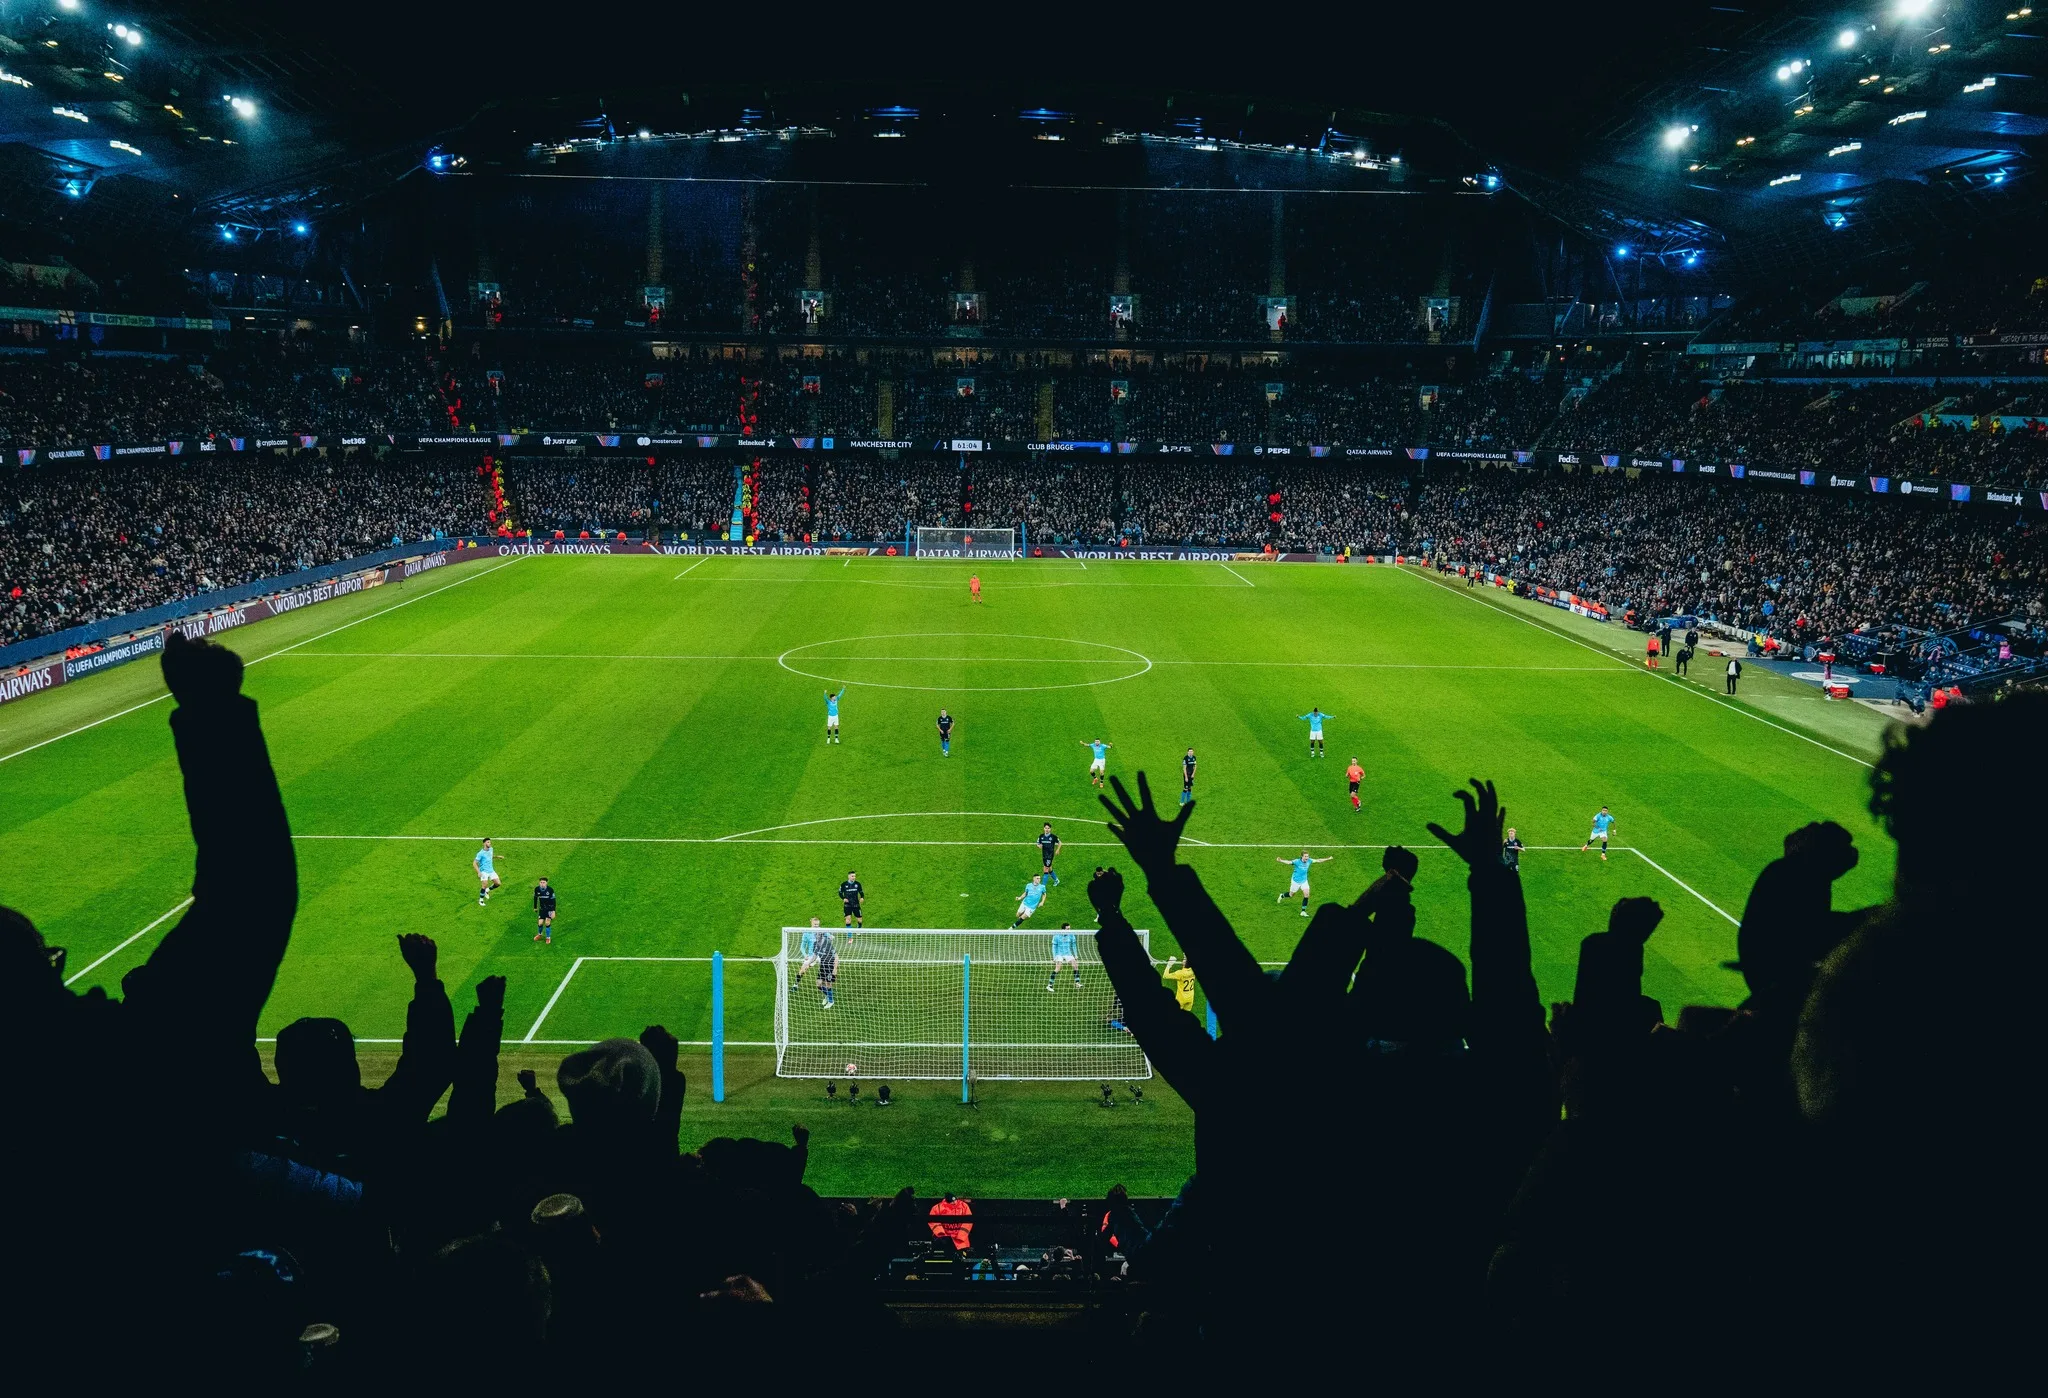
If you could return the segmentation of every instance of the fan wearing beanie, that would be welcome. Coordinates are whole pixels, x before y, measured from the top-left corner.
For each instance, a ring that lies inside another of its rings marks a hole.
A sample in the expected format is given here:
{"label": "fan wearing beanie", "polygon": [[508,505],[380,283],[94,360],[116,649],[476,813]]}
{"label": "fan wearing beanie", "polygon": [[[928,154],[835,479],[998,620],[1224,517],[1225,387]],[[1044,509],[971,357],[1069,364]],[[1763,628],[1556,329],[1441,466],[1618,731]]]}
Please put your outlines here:
{"label": "fan wearing beanie", "polygon": [[654,1122],[661,1102],[661,1070],[652,1052],[635,1040],[621,1037],[609,1039],[564,1058],[557,1071],[557,1086],[569,1104],[573,1121],[579,1126],[610,1132],[648,1127]]}

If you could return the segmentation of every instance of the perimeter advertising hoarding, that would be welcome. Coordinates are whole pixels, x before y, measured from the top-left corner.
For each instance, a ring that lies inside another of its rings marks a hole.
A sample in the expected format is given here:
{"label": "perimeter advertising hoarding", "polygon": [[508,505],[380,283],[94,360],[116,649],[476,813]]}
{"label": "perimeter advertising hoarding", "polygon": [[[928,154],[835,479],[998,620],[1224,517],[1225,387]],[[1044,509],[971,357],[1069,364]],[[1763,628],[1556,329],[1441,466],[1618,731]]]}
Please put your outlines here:
{"label": "perimeter advertising hoarding", "polygon": [[[779,435],[756,438],[733,434],[669,434],[571,431],[409,434],[337,437],[295,433],[263,437],[201,436],[156,443],[8,447],[0,458],[23,468],[76,461],[139,458],[138,464],[156,464],[155,459],[251,450],[310,450],[338,446],[346,451],[372,446],[406,451],[474,447],[499,452],[620,451],[634,454],[709,451],[1060,455],[1191,456],[1426,462],[1436,460],[1540,469],[1647,472],[1845,489],[1844,480],[1869,480],[1873,493],[1939,495],[1958,503],[2038,506],[2037,492],[2000,489],[1955,482],[1907,483],[1897,479],[1859,477],[1735,462],[1715,462],[1591,450],[1474,449],[1387,445],[1188,443],[1146,439],[1133,441],[863,438]],[[2026,426],[2008,430],[2034,430],[2034,419],[2011,419]]]}

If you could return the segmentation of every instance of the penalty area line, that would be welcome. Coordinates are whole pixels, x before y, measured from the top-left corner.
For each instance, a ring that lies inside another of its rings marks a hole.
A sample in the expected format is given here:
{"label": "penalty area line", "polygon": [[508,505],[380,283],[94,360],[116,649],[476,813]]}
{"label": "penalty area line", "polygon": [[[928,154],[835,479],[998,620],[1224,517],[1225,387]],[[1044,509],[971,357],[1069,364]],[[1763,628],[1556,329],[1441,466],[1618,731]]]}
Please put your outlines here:
{"label": "penalty area line", "polygon": [[1637,857],[1731,924],[1740,927],[1740,919],[1728,913],[1638,848],[1628,847]]}
{"label": "penalty area line", "polygon": [[68,986],[79,980],[173,917],[181,913],[193,903],[194,898],[189,894],[178,903],[110,950],[81,969],[66,978],[64,984]]}
{"label": "penalty area line", "polygon": [[1222,564],[1221,566],[1224,571],[1229,573],[1243,583],[1248,587],[1255,587],[1255,584],[1227,564]]}
{"label": "penalty area line", "polygon": [[578,956],[574,961],[540,1012],[538,1016],[521,1041],[525,1043],[533,1043],[542,1024],[552,1011],[586,958]]}

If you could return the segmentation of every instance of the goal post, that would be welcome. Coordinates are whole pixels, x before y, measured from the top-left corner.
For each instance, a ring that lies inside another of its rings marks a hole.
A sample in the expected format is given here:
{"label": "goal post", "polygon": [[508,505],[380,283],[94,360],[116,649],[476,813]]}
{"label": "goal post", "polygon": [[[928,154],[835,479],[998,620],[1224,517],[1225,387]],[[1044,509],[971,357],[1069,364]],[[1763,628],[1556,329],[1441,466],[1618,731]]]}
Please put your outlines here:
{"label": "goal post", "polygon": [[[1112,1081],[1150,1079],[1152,1066],[1122,1022],[1122,1009],[1087,930],[1075,931],[1076,966],[1061,964],[1053,977],[1052,930],[880,929],[818,929],[784,928],[776,972],[775,1036],[777,1076],[799,1078],[857,1076],[881,1080],[975,1080]],[[829,934],[835,967],[831,1007],[826,1006],[817,962],[804,956],[803,938],[821,931]],[[1138,932],[1141,942],[1149,950],[1149,932]]]}
{"label": "goal post", "polygon": [[913,557],[943,559],[1015,559],[1021,557],[1018,528],[944,528],[919,526],[914,528]]}

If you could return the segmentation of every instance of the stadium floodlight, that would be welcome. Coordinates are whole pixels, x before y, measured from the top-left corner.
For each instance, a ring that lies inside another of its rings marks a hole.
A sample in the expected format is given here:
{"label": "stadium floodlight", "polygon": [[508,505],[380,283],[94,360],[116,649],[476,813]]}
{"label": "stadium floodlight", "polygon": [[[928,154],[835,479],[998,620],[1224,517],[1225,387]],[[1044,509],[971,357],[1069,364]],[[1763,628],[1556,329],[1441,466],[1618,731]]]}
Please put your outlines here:
{"label": "stadium floodlight", "polygon": [[1631,253],[1631,246],[1624,243],[1616,246],[1614,251],[1617,258],[1627,258]]}
{"label": "stadium floodlight", "polygon": [[58,9],[68,12],[78,12],[81,7],[81,0],[58,0]]}
{"label": "stadium floodlight", "polygon": [[309,225],[303,221],[298,221],[293,223],[292,230],[298,236],[307,236],[310,231]]}
{"label": "stadium floodlight", "polygon": [[84,123],[90,123],[90,117],[82,111],[61,105],[51,107],[52,114],[58,116]]}
{"label": "stadium floodlight", "polygon": [[232,95],[225,95],[223,99],[237,115],[246,120],[254,118],[257,112],[256,104],[248,98]]}
{"label": "stadium floodlight", "polygon": [[1697,130],[1697,124],[1689,125],[1674,125],[1665,129],[1662,136],[1662,143],[1666,149],[1677,150],[1686,144]]}
{"label": "stadium floodlight", "polygon": [[1933,8],[1933,0],[1897,0],[1894,9],[1897,16],[1903,19],[1915,19],[1923,17],[1930,13]]}
{"label": "stadium floodlight", "polygon": [[[1150,1079],[1153,1068],[1135,1039],[1122,1028],[1115,995],[1090,934],[1077,935],[1079,985],[1063,965],[1052,993],[1046,992],[1053,934],[1046,930],[832,930],[836,959],[833,1007],[827,1010],[802,953],[802,939],[815,928],[784,928],[775,966],[774,1028],[777,1076],[786,1078],[957,1079],[1115,1082]],[[1149,951],[1149,931],[1138,930],[1140,945]]]}
{"label": "stadium floodlight", "polygon": [[1837,46],[1846,50],[1854,47],[1858,41],[1860,36],[1857,30],[1844,28],[1837,36]]}

